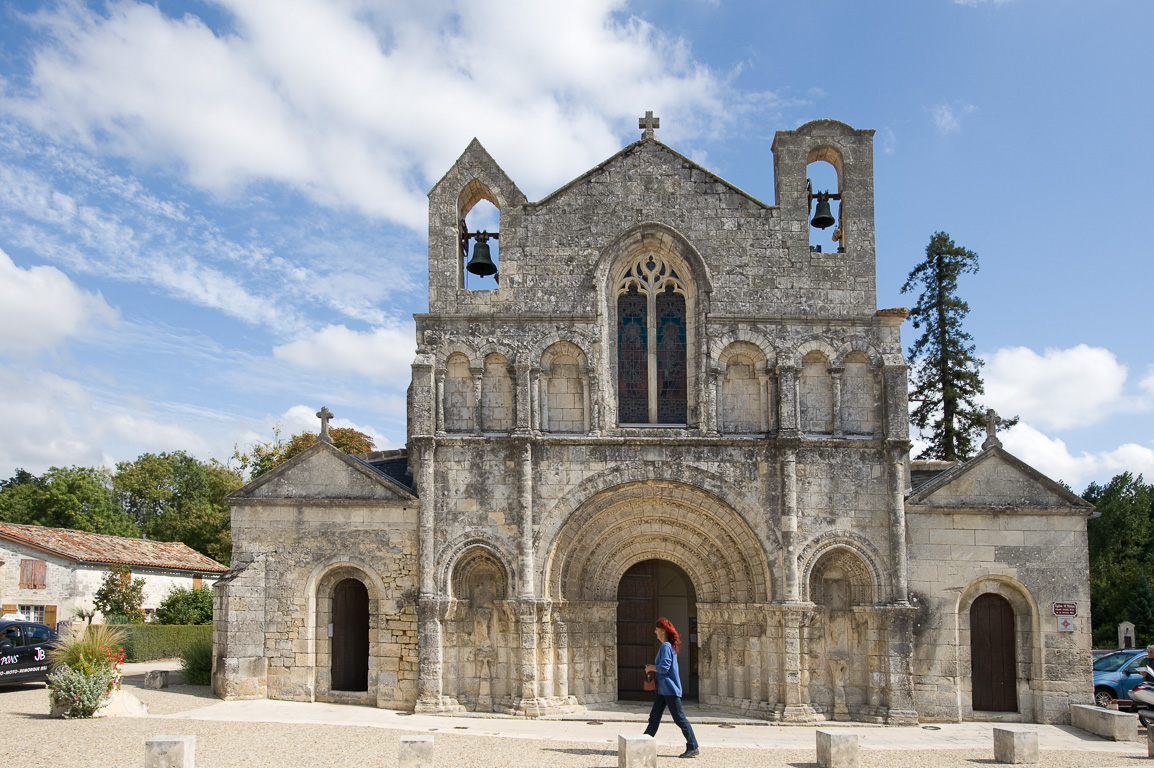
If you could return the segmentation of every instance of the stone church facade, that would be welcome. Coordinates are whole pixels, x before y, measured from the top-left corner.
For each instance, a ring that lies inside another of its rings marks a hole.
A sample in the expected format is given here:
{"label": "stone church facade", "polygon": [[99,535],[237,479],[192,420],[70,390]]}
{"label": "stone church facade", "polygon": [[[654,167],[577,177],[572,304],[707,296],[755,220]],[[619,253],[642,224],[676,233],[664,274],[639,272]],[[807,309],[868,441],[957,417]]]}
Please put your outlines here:
{"label": "stone church facade", "polygon": [[[906,312],[876,308],[872,132],[825,119],[775,134],[775,205],[764,204],[656,140],[652,132],[543,200],[530,202],[476,140],[429,194],[429,313],[416,316],[418,346],[408,398],[408,445],[404,451],[349,457],[323,441],[233,494],[233,567],[216,588],[214,688],[221,696],[352,702],[427,712],[488,711],[537,717],[641,696],[641,667],[653,657],[652,619],[667,614],[687,637],[680,662],[687,694],[712,709],[796,722],[833,719],[897,723],[984,718],[1068,723],[1070,704],[1091,702],[1086,503],[1004,451],[992,433],[981,454],[964,464],[910,462],[907,373],[899,331]],[[467,213],[483,199],[499,210],[499,287],[469,290]],[[840,248],[827,254],[810,246],[807,166],[830,162],[838,177]],[[1078,616],[1057,618],[1053,604],[1074,605]]]}

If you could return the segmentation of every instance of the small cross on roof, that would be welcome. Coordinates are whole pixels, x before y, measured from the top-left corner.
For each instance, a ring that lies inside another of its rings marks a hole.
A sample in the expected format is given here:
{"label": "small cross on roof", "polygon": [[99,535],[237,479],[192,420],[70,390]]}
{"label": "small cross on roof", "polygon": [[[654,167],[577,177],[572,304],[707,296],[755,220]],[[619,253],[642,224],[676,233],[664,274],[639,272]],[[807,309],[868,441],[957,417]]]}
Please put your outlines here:
{"label": "small cross on roof", "polygon": [[997,426],[1002,422],[993,409],[987,409],[985,422],[986,424],[987,437],[981,447],[983,451],[995,447],[1002,447],[1001,441],[997,438],[996,433]]}
{"label": "small cross on roof", "polygon": [[334,414],[324,405],[316,415],[321,421],[321,432],[317,439],[318,441],[332,444],[333,440],[329,433],[329,420],[333,418]]}
{"label": "small cross on roof", "polygon": [[639,128],[643,129],[643,138],[654,138],[654,129],[660,128],[660,118],[653,115],[652,110],[646,112],[644,117],[639,118]]}

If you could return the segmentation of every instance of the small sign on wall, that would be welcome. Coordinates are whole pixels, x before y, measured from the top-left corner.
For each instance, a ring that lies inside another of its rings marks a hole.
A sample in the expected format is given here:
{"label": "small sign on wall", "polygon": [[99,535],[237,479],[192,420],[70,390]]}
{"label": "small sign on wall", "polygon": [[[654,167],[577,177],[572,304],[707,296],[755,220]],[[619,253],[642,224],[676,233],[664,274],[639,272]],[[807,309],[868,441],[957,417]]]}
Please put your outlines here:
{"label": "small sign on wall", "polygon": [[1066,601],[1062,602],[1052,602],[1053,615],[1059,617],[1076,617],[1078,614],[1077,607],[1077,603],[1073,601]]}
{"label": "small sign on wall", "polygon": [[1057,622],[1059,631],[1073,632],[1075,629],[1075,623],[1071,618],[1065,617],[1058,617]]}

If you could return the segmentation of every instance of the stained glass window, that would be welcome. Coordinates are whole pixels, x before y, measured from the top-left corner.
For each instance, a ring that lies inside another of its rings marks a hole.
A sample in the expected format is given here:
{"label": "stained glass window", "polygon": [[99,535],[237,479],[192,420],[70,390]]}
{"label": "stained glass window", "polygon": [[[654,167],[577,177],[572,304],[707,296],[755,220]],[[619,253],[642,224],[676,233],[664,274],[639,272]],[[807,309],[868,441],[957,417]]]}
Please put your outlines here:
{"label": "stained glass window", "polygon": [[685,424],[687,413],[686,328],[686,308],[684,296],[675,293],[672,285],[667,285],[665,291],[658,295],[656,301],[657,327],[657,350],[656,357],[657,379],[657,408],[658,424]]}
{"label": "stained glass window", "polygon": [[647,298],[639,293],[635,285],[618,298],[618,333],[619,421],[623,423],[648,423],[648,363]]}
{"label": "stained glass window", "polygon": [[684,289],[675,270],[657,255],[647,254],[627,270],[618,286],[618,423],[623,424],[687,424],[687,313]]}

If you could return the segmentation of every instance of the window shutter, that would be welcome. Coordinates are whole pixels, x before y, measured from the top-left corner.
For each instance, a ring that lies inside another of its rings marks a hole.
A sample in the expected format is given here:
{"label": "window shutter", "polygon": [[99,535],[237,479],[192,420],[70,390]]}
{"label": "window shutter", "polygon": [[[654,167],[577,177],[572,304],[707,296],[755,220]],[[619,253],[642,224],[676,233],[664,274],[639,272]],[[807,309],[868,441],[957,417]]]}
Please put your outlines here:
{"label": "window shutter", "polygon": [[0,615],[16,614],[19,613],[18,605],[12,604],[3,604],[0,608]]}
{"label": "window shutter", "polygon": [[45,606],[44,613],[44,623],[48,626],[54,629],[56,628],[57,616],[57,606]]}
{"label": "window shutter", "polygon": [[35,561],[23,558],[20,562],[20,568],[19,589],[28,589],[33,588],[34,578],[34,565]]}
{"label": "window shutter", "polygon": [[198,590],[202,588],[203,580],[200,575],[193,575],[193,589]]}
{"label": "window shutter", "polygon": [[46,583],[47,561],[34,561],[33,588],[40,589],[46,589]]}

